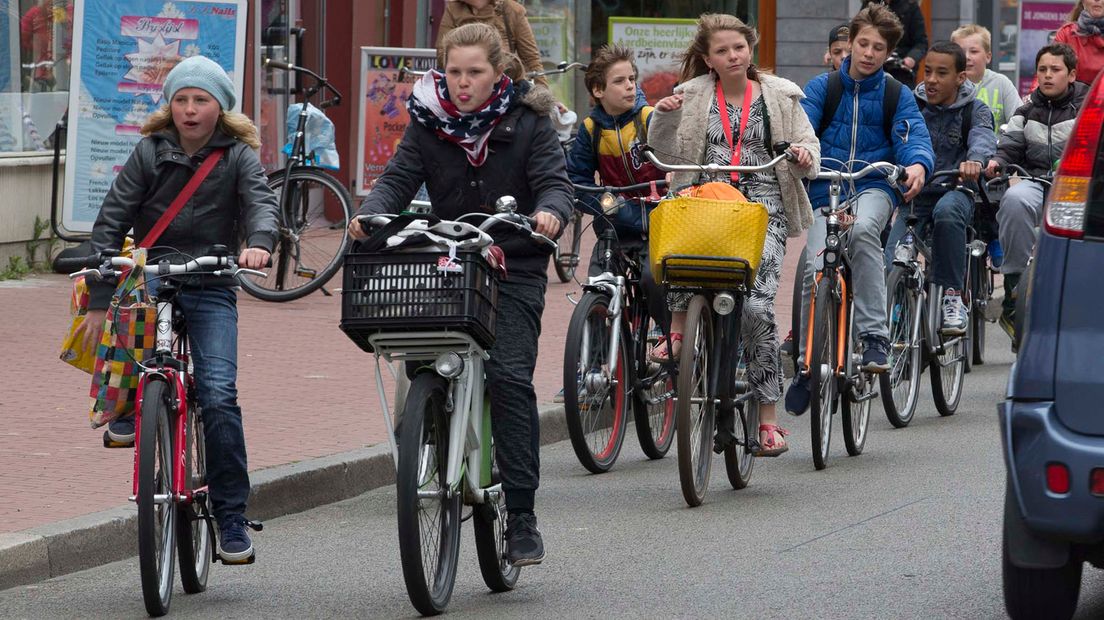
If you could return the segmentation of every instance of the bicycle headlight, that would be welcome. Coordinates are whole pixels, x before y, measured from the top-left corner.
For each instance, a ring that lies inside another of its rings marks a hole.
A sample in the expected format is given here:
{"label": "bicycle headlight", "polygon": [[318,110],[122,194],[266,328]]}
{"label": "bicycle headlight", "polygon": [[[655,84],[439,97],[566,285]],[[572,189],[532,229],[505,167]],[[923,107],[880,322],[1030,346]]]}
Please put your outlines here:
{"label": "bicycle headlight", "polygon": [[607,215],[614,215],[619,209],[619,202],[616,196],[609,192],[605,192],[600,197],[599,202],[603,213]]}
{"label": "bicycle headlight", "polygon": [[826,248],[830,250],[838,250],[840,243],[839,236],[835,234],[831,234],[826,237]]}
{"label": "bicycle headlight", "polygon": [[714,298],[712,306],[715,312],[719,315],[726,315],[734,311],[736,305],[735,298],[729,293],[725,292],[717,294]]}
{"label": "bicycle headlight", "polygon": [[434,362],[434,367],[437,373],[443,377],[449,379],[453,379],[459,376],[463,372],[464,366],[463,359],[455,352],[448,352],[440,355]]}

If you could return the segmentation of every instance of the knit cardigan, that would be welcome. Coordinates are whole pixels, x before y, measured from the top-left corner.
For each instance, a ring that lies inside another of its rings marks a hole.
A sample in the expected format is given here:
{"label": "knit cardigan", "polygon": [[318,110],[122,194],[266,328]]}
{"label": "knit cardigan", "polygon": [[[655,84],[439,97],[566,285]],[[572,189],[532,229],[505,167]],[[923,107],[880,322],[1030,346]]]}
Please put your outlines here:
{"label": "knit cardigan", "polygon": [[[805,94],[796,84],[783,78],[761,72],[758,79],[765,105],[773,143],[784,142],[804,148],[812,155],[813,165],[807,170],[798,169],[795,163],[783,161],[774,169],[779,181],[789,237],[796,237],[813,225],[813,214],[811,204],[802,181],[803,177],[814,179],[819,168],[820,143],[800,103]],[[666,112],[656,109],[649,130],[649,142],[656,147],[661,160],[691,161],[705,164],[707,149],[706,133],[710,106],[715,97],[716,79],[712,73],[696,77],[677,87],[674,92],[685,95],[681,109]],[[699,174],[694,172],[678,172],[673,175],[675,186],[693,183]]]}

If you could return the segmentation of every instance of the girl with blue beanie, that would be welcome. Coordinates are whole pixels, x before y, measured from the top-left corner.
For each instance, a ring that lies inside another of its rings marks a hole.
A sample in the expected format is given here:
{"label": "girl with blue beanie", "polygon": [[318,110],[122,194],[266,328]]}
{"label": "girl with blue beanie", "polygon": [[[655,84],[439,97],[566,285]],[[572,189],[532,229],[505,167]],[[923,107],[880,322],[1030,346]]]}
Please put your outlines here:
{"label": "girl with blue beanie", "polygon": [[[191,257],[209,254],[214,244],[239,249],[244,238],[245,246],[237,260],[241,267],[256,269],[265,267],[277,239],[278,200],[266,182],[266,176],[256,152],[260,145],[257,129],[247,116],[231,111],[236,105],[235,87],[224,70],[214,60],[194,55],[177,64],[165,79],[163,91],[166,103],[147,120],[140,133],[144,134],[105,197],[92,232],[91,245],[94,252],[121,248],[127,232],[133,228],[136,240],[145,237],[210,153],[220,149],[224,155],[148,252],[149,261],[187,262]],[[254,554],[244,515],[250,488],[241,413],[237,400],[237,327],[236,288],[233,278],[201,276],[183,281],[176,299],[186,322],[207,451],[207,480],[212,508],[219,525],[219,552],[225,563],[247,563]],[[86,346],[100,341],[107,308],[113,293],[112,283],[90,282],[90,302],[84,332]],[[135,420],[132,416],[110,422],[107,435],[115,445],[133,445]]]}

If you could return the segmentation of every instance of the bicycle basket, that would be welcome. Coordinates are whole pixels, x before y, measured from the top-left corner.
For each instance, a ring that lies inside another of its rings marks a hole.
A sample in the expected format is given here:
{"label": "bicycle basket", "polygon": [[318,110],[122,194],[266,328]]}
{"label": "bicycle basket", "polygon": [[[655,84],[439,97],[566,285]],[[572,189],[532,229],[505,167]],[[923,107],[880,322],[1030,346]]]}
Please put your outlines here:
{"label": "bicycle basket", "polygon": [[440,261],[448,261],[448,254],[439,252],[396,253],[346,254],[343,272],[341,330],[363,350],[372,352],[369,335],[384,332],[417,331],[459,331],[469,334],[485,349],[494,345],[498,284],[491,269],[479,252],[459,252],[454,260],[461,271],[444,271],[439,268]]}
{"label": "bicycle basket", "polygon": [[757,203],[715,200],[703,198],[681,196],[663,201],[650,215],[649,250],[657,280],[676,285],[723,287],[750,280],[750,276],[760,263],[767,229],[768,215],[764,205]]}

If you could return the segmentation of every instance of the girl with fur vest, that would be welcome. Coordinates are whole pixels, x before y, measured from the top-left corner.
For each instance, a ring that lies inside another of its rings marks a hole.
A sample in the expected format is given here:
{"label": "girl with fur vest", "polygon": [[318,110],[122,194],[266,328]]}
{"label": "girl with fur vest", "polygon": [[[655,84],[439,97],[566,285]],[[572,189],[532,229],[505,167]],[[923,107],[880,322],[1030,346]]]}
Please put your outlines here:
{"label": "girl with fur vest", "polygon": [[[726,177],[751,201],[764,204],[769,214],[767,237],[751,293],[746,298],[741,322],[743,349],[753,352],[748,371],[749,382],[760,405],[759,456],[777,456],[787,450],[786,431],[777,425],[776,404],[781,395],[782,379],[774,305],[788,236],[797,236],[811,225],[814,216],[801,177],[814,178],[819,166],[819,142],[800,104],[802,89],[788,80],[764,73],[751,63],[759,33],[731,14],[704,14],[699,18],[697,33],[684,56],[680,84],[673,94],[657,103],[649,139],[662,159],[731,165],[736,155],[740,166],[762,165],[774,157],[773,143],[789,142],[797,161],[781,163],[771,172]],[[671,295],[668,300],[672,310],[671,343],[660,342],[652,354],[661,358],[679,353],[689,296]],[[698,173],[674,173],[675,187],[699,181]],[[747,127],[741,131],[745,114]]]}
{"label": "girl with fur vest", "polygon": [[[546,88],[531,89],[528,81],[513,81],[504,72],[509,56],[498,33],[488,24],[474,23],[455,28],[442,40],[446,72],[431,71],[416,83],[407,104],[412,119],[393,157],[349,226],[351,237],[365,238],[359,216],[402,212],[424,182],[435,214],[448,221],[471,212],[492,213],[497,199],[508,194],[516,199],[519,213],[535,217],[537,232],[555,239],[572,212],[573,199],[562,150],[548,115],[554,102]],[[535,494],[539,481],[539,422],[533,380],[551,249],[523,235],[500,241],[510,275],[500,281],[495,342],[485,367],[493,424],[495,448],[508,513],[506,536],[508,560],[517,567],[541,563],[545,551],[534,513]]]}

